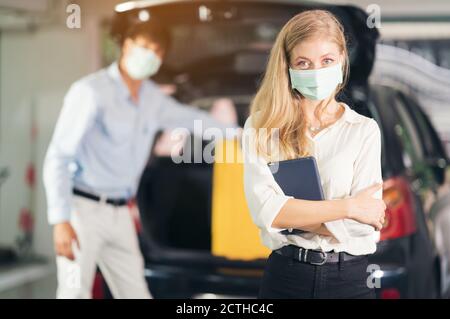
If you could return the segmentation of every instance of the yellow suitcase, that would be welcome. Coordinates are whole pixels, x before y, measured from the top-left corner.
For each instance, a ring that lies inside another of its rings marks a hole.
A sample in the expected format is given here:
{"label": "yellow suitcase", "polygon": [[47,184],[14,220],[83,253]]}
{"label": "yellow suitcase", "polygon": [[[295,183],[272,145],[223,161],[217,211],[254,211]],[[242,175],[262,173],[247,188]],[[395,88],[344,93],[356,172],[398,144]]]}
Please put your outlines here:
{"label": "yellow suitcase", "polygon": [[215,148],[215,162],[213,166],[212,218],[212,251],[213,255],[225,257],[231,259],[250,260],[254,259],[267,258],[270,253],[269,249],[262,245],[259,234],[259,230],[252,220],[246,202],[243,185],[243,164],[240,143],[238,139],[217,141]]}

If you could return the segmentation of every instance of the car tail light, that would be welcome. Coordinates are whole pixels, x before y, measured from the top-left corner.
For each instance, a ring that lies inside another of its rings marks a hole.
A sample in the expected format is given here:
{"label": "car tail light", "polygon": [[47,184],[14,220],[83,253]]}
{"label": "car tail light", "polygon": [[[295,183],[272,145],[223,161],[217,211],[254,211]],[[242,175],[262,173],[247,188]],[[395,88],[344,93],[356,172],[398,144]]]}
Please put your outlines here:
{"label": "car tail light", "polygon": [[387,207],[385,217],[385,223],[381,231],[381,236],[380,240],[385,240],[408,236],[416,231],[416,223],[414,211],[414,206],[413,195],[408,183],[403,177],[396,177],[386,180],[383,184],[383,199],[385,202]]}
{"label": "car tail light", "polygon": [[381,290],[380,294],[380,298],[383,299],[400,299],[401,296],[399,291],[397,289],[393,288],[387,288],[389,289],[385,289]]}
{"label": "car tail light", "polygon": [[100,272],[97,272],[95,276],[94,281],[92,292],[92,298],[95,299],[104,299],[104,281],[103,277]]}

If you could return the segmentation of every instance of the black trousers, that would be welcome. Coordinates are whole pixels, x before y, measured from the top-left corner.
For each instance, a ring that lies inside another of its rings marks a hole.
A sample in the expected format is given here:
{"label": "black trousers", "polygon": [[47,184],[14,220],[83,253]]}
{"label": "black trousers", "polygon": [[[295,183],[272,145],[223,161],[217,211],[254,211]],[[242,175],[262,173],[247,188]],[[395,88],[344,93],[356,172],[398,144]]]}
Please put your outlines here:
{"label": "black trousers", "polygon": [[323,298],[330,299],[375,299],[375,289],[367,286],[367,279],[371,275],[367,272],[368,262],[367,256],[353,260],[336,263],[328,263],[320,266],[302,263],[291,258],[272,252],[267,261],[258,296],[258,298],[265,299],[319,299]]}

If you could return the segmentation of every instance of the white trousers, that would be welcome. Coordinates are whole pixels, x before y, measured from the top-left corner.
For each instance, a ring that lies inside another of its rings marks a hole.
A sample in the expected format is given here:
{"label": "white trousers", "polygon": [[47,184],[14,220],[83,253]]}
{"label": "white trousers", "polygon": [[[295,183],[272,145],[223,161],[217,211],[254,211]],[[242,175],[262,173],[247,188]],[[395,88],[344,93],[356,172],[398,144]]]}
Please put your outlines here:
{"label": "white trousers", "polygon": [[115,207],[111,205],[83,198],[78,196],[74,196],[74,207],[71,217],[71,223],[78,237],[80,249],[74,244],[75,260],[73,261],[61,256],[56,257],[58,278],[57,298],[92,298],[92,290],[97,264],[109,287],[114,298],[151,298],[144,276],[144,263],[140,250],[132,216],[127,206]]}

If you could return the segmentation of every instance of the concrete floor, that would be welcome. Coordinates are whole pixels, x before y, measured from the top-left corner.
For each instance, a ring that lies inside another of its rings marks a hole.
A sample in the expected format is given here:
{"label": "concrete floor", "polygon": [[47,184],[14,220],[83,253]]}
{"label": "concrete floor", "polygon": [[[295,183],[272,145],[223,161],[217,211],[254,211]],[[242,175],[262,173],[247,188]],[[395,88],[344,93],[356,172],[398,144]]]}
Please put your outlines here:
{"label": "concrete floor", "polygon": [[57,283],[55,267],[49,264],[40,262],[41,263],[19,263],[6,266],[0,267],[0,299],[51,299],[55,298],[56,286]]}

